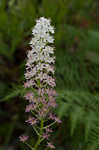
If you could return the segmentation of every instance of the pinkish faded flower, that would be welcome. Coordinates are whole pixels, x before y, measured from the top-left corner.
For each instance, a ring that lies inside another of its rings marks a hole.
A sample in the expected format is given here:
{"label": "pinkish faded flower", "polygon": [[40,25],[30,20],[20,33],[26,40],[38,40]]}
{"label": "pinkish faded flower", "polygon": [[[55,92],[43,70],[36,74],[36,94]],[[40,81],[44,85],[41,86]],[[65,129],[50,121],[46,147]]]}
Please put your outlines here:
{"label": "pinkish faded flower", "polygon": [[57,95],[55,90],[53,89],[47,89],[46,91],[49,97],[50,96],[56,96]]}
{"label": "pinkish faded flower", "polygon": [[47,109],[47,102],[45,98],[45,97],[41,99],[42,104],[46,106]]}
{"label": "pinkish faded flower", "polygon": [[40,87],[38,90],[38,95],[40,96],[44,96],[45,92],[44,88],[41,89]]}
{"label": "pinkish faded flower", "polygon": [[48,139],[50,135],[47,133],[43,133],[43,137],[42,135],[43,138],[48,140]]}
{"label": "pinkish faded flower", "polygon": [[25,112],[31,112],[29,111],[34,110],[34,105],[32,104],[30,104],[26,106],[26,108]]}
{"label": "pinkish faded flower", "polygon": [[41,107],[43,108],[38,112],[38,115],[41,119],[43,117],[44,118],[47,114],[48,110],[47,105],[45,107]]}
{"label": "pinkish faded flower", "polygon": [[51,113],[50,112],[49,117],[50,119],[55,120],[55,115]]}
{"label": "pinkish faded flower", "polygon": [[55,79],[49,76],[48,76],[46,80],[45,81],[49,86],[54,87],[56,86]]}
{"label": "pinkish faded flower", "polygon": [[47,146],[52,149],[55,149],[55,147],[52,143],[48,142],[47,144],[49,144]]}
{"label": "pinkish faded flower", "polygon": [[62,121],[57,117],[55,117],[55,121],[58,123],[62,123]]}
{"label": "pinkish faded flower", "polygon": [[29,88],[35,85],[35,82],[32,80],[30,80],[24,83],[24,88]]}
{"label": "pinkish faded flower", "polygon": [[54,115],[55,114],[50,113],[49,118],[56,121],[57,123],[61,123],[62,122],[59,118]]}
{"label": "pinkish faded flower", "polygon": [[24,122],[26,122],[30,124],[31,125],[35,125],[37,123],[37,119],[33,117],[29,117],[29,119]]}
{"label": "pinkish faded flower", "polygon": [[29,102],[33,102],[33,98],[34,98],[33,92],[28,92],[28,94],[27,92],[25,96],[24,96],[26,100],[29,100]]}
{"label": "pinkish faded flower", "polygon": [[46,129],[46,133],[52,133],[53,132],[52,129],[51,130],[48,126]]}
{"label": "pinkish faded flower", "polygon": [[23,135],[19,137],[19,140],[22,142],[24,142],[28,140],[29,136],[28,136]]}
{"label": "pinkish faded flower", "polygon": [[54,98],[55,97],[50,96],[49,99],[48,105],[54,108],[57,106],[56,102]]}

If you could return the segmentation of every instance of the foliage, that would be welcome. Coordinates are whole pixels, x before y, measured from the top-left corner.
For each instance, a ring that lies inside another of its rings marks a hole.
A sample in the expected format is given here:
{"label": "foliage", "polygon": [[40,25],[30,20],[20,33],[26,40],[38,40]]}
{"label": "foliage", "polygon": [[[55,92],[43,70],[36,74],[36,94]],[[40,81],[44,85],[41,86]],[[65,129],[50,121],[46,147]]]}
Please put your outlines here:
{"label": "foliage", "polygon": [[59,108],[58,113],[60,117],[66,116],[65,117],[70,119],[70,127],[71,125],[70,131],[71,135],[75,134],[76,129],[80,126],[84,132],[84,139],[86,144],[86,148],[88,145],[88,149],[95,149],[96,145],[97,147],[99,143],[99,120],[97,119],[99,114],[98,110],[99,104],[99,97],[98,95],[94,95],[90,94],[89,93],[84,91],[79,91],[80,90],[76,91],[65,91],[60,93],[58,98],[62,100],[63,101],[58,101],[59,103]]}
{"label": "foliage", "polygon": [[[58,129],[54,136],[53,140],[55,139],[57,143],[57,150],[66,150],[64,149],[73,150],[98,150],[99,142],[99,118],[98,120],[99,113],[98,109],[99,105],[99,40],[99,11],[97,7],[99,4],[98,0],[93,1],[91,0],[35,0],[11,0],[7,1],[3,0],[0,3],[0,71],[0,115],[0,119],[0,150],[8,150],[10,149],[15,150],[19,149],[17,138],[23,132],[27,133],[31,133],[31,131],[23,126],[24,116],[24,101],[22,101],[23,94],[26,92],[23,87],[24,77],[24,67],[26,55],[27,50],[29,50],[28,44],[30,40],[31,30],[34,24],[36,18],[43,16],[51,18],[54,25],[56,29],[55,42],[56,46],[56,77],[57,87],[56,89],[58,94],[57,103],[59,103],[57,108],[57,112],[61,118],[62,118],[63,122],[61,127],[54,127]],[[33,135],[33,142],[35,138],[35,134]],[[20,145],[21,150],[25,148]],[[43,146],[40,148],[43,149]]]}

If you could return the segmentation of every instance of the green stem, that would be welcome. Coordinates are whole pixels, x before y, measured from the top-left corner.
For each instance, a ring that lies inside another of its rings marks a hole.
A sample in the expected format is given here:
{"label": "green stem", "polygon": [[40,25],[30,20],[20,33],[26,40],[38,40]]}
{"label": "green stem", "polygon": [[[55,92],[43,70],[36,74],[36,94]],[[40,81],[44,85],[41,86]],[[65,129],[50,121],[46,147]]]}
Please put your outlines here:
{"label": "green stem", "polygon": [[49,127],[55,124],[56,122],[56,121],[42,128],[44,129]]}
{"label": "green stem", "polygon": [[35,150],[34,149],[32,146],[25,142],[25,143],[31,150]]}
{"label": "green stem", "polygon": [[32,126],[34,130],[38,136],[41,136],[36,128]]}
{"label": "green stem", "polygon": [[41,142],[41,137],[43,129],[43,125],[44,123],[42,119],[41,121],[41,125],[40,130],[40,134],[38,138],[38,140],[35,146],[34,150],[38,150],[37,149]]}

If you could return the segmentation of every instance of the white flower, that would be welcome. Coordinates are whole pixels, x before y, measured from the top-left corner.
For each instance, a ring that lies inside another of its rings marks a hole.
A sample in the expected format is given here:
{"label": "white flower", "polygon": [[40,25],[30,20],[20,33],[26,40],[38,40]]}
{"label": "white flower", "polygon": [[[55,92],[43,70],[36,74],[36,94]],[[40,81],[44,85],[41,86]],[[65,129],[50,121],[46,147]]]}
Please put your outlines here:
{"label": "white flower", "polygon": [[[33,85],[37,85],[37,82],[35,81],[39,80],[42,81],[42,84],[45,83],[50,86],[54,87],[55,85],[55,81],[52,77],[52,74],[54,74],[54,69],[53,65],[55,62],[54,52],[54,48],[48,45],[49,43],[53,43],[54,41],[54,39],[52,35],[50,35],[54,33],[54,27],[50,25],[50,20],[43,17],[40,18],[40,19],[36,21],[36,25],[34,27],[32,31],[33,37],[29,43],[32,49],[33,50],[29,50],[27,56],[26,71],[25,76],[26,80],[29,80],[28,85],[28,86]],[[30,82],[32,79],[32,83]],[[50,77],[49,75],[50,72]]]}

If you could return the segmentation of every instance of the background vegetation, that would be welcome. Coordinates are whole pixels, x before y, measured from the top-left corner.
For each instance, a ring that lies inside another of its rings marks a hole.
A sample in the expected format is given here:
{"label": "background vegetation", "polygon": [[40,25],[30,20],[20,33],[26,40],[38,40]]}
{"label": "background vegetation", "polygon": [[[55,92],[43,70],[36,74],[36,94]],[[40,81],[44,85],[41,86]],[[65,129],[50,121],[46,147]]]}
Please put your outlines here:
{"label": "background vegetation", "polygon": [[[28,128],[24,121],[27,116],[24,112],[25,108],[25,102],[23,98],[24,90],[23,86],[25,65],[26,53],[29,49],[29,45],[28,44],[31,38],[31,30],[35,23],[36,18],[43,16],[51,18],[52,22],[56,29],[55,40],[56,54],[56,79],[57,85],[56,89],[58,94],[57,103],[59,103],[59,106],[56,111],[61,118],[63,122],[61,126],[55,126],[55,131],[53,136],[53,140],[56,144],[56,150],[99,150],[99,8],[99,0],[1,0],[0,3],[0,150],[28,150],[27,148],[20,144],[18,140],[18,136],[23,133],[28,133],[32,136],[31,144],[35,139],[35,134],[32,129]],[[40,150],[43,150],[43,145],[41,145]]]}

